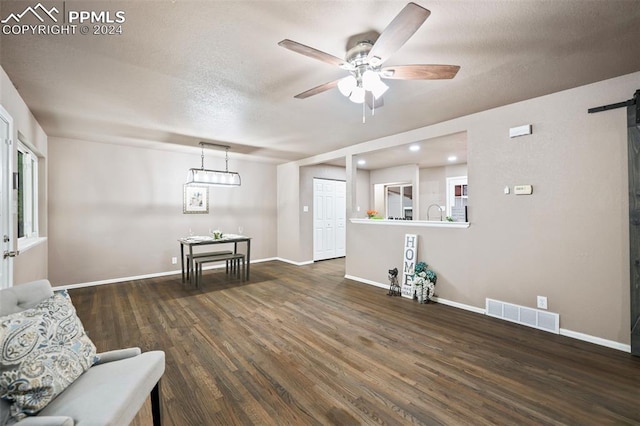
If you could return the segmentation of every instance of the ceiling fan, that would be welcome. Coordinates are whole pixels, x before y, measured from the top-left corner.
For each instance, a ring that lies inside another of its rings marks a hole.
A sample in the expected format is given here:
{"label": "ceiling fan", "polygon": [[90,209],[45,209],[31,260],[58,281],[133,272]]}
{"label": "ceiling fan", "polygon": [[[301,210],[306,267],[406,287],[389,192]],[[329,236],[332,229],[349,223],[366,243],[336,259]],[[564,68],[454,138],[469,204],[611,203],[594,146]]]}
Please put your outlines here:
{"label": "ceiling fan", "polygon": [[383,105],[382,96],[389,87],[380,79],[416,80],[452,79],[461,67],[453,65],[428,65],[424,64],[388,66],[382,67],[382,64],[414,34],[430,15],[430,11],[414,3],[408,3],[381,33],[375,42],[364,40],[359,42],[347,52],[344,60],[316,49],[288,39],[283,40],[277,44],[283,47],[306,56],[334,65],[349,72],[349,76],[320,85],[296,95],[295,98],[302,99],[330,90],[337,86],[341,93],[355,103],[365,103],[373,110]]}

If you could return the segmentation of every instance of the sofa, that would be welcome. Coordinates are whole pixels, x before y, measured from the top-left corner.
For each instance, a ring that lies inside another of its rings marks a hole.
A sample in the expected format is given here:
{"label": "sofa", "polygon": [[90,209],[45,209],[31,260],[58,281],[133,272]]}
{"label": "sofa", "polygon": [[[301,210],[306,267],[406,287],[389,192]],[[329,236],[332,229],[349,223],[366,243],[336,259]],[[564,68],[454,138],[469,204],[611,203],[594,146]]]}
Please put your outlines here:
{"label": "sofa", "polygon": [[[139,348],[122,349],[99,353],[84,331],[66,291],[54,291],[48,280],[40,280],[0,290],[0,398],[0,425],[35,426],[85,426],[128,425],[151,394],[153,425],[161,425],[160,380],[165,370],[165,355],[163,351],[150,351],[142,353]],[[27,381],[11,370],[28,363],[30,354],[35,353],[38,348],[44,348],[44,355],[32,356],[26,375],[28,379],[35,380],[30,398],[23,397],[19,388]],[[62,365],[61,383],[50,383],[55,373],[47,373],[34,379],[33,370],[51,369]],[[62,351],[72,352],[71,358],[78,357],[77,362],[62,361],[59,352],[51,356],[51,351]],[[46,348],[49,339],[54,341],[50,349]],[[38,392],[46,394],[40,401]],[[46,391],[41,391],[43,384],[47,384]],[[10,391],[18,392],[11,399]],[[62,333],[63,337],[56,337],[56,333]],[[43,408],[36,404],[45,404]]]}

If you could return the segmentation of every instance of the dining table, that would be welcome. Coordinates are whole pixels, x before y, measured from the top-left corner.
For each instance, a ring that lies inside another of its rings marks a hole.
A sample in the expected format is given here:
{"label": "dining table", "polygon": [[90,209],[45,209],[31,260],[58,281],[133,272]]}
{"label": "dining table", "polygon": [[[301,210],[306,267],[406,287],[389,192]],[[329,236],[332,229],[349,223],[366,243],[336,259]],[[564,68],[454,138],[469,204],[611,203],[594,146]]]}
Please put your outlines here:
{"label": "dining table", "polygon": [[[246,246],[245,275],[245,279],[248,280],[250,272],[250,260],[251,238],[246,236],[234,234],[223,234],[219,237],[209,236],[190,236],[177,239],[180,244],[182,280],[184,284],[188,275],[189,281],[194,280],[195,273],[194,262],[194,247],[221,244],[234,244],[233,253],[238,254],[238,244],[243,242]],[[186,273],[188,267],[189,274]]]}

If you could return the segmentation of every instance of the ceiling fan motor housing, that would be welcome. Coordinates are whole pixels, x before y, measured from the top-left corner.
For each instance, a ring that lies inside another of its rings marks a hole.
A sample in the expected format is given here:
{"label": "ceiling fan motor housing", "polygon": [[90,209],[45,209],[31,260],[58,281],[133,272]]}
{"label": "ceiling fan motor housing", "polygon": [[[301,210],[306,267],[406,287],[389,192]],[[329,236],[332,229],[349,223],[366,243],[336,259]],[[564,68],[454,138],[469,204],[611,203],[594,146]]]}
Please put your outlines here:
{"label": "ceiling fan motor housing", "polygon": [[367,40],[359,42],[347,52],[345,59],[353,68],[349,71],[355,76],[359,83],[365,71],[370,70],[375,72],[379,72],[381,68],[374,66],[369,62],[368,55],[374,44],[370,41]]}

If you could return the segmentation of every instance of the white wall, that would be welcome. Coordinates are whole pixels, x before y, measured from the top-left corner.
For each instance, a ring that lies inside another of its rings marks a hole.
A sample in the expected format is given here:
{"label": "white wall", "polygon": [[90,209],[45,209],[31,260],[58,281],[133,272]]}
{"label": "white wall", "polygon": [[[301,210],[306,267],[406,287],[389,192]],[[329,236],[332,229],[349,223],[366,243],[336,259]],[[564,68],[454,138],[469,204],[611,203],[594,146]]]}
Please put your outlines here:
{"label": "white wall", "polygon": [[49,276],[54,285],[65,285],[176,271],[181,266],[171,264],[171,258],[180,256],[178,238],[188,235],[190,230],[197,235],[207,235],[210,229],[219,229],[224,233],[238,233],[241,226],[245,235],[252,237],[251,260],[276,257],[276,165],[230,158],[229,168],[240,173],[242,180],[242,187],[209,187],[210,206],[208,214],[183,214],[183,185],[187,176],[187,169],[200,165],[200,151],[195,148],[193,154],[58,138],[51,138],[49,146],[50,156],[49,182],[50,186],[49,214],[50,230]]}

